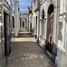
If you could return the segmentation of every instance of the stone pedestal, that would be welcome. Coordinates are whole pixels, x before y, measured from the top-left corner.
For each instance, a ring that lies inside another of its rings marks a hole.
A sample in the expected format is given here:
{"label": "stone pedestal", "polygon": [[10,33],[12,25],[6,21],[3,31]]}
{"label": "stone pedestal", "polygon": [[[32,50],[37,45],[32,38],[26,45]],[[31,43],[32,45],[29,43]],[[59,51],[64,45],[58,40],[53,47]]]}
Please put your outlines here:
{"label": "stone pedestal", "polygon": [[66,53],[58,49],[57,53],[58,51],[57,56],[55,62],[56,66],[59,67],[67,67],[67,55],[65,54]]}

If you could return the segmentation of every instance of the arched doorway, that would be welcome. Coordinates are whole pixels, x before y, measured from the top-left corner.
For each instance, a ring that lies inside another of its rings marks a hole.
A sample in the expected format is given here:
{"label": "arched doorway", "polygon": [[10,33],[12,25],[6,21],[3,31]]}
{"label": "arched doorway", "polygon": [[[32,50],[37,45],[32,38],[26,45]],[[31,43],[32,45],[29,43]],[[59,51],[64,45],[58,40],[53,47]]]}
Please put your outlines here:
{"label": "arched doorway", "polygon": [[55,5],[51,4],[48,9],[48,16],[47,29],[47,46],[46,44],[47,49],[51,52],[53,51],[53,46],[52,42],[53,34],[53,29],[54,17],[54,6]]}

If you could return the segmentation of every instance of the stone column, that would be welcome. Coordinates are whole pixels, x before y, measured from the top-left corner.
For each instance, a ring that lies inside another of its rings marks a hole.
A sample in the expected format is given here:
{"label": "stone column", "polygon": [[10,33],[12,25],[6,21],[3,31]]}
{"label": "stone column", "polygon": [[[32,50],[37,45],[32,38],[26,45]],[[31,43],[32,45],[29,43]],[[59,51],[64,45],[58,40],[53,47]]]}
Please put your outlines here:
{"label": "stone column", "polygon": [[60,6],[60,1],[55,0],[54,3],[55,1],[54,8],[54,18],[53,31],[53,46],[54,44],[53,49],[53,51],[56,55],[57,51],[57,43],[58,39],[57,41],[58,37],[58,31],[57,33],[58,29],[58,26],[59,18]]}
{"label": "stone column", "polygon": [[19,32],[20,30],[20,10],[18,13],[18,22]]}
{"label": "stone column", "polygon": [[15,35],[17,38],[19,31],[19,9],[18,11],[19,5],[19,1],[14,1],[14,6],[15,10],[14,8],[15,16],[14,14],[15,22]]}
{"label": "stone column", "polygon": [[39,9],[37,12],[37,40],[39,36]]}
{"label": "stone column", "polygon": [[[34,37],[36,34],[36,17],[34,15]],[[35,14],[35,13],[34,12],[34,14]]]}
{"label": "stone column", "polygon": [[26,24],[27,22],[27,30],[28,28],[28,17],[27,20]]}
{"label": "stone column", "polygon": [[37,20],[38,24],[37,23],[38,26],[37,37],[38,37],[37,41],[39,44],[39,40],[40,30],[40,0],[38,0],[38,9],[39,7],[38,14],[38,22]]}

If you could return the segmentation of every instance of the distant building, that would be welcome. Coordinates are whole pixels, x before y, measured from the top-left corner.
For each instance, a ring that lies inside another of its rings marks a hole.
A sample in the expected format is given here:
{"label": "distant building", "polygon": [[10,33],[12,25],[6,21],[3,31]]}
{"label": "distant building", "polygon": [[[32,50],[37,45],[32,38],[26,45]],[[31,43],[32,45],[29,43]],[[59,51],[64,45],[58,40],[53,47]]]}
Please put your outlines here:
{"label": "distant building", "polygon": [[21,29],[24,28],[28,28],[28,11],[26,10],[27,11],[22,11],[20,12],[21,14],[20,13],[21,17]]}

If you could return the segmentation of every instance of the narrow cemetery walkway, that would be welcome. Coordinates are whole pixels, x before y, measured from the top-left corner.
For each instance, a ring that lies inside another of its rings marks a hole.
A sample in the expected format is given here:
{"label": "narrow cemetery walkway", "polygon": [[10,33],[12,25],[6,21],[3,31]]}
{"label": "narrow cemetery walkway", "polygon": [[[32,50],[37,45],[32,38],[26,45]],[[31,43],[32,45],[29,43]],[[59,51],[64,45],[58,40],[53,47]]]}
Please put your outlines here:
{"label": "narrow cemetery walkway", "polygon": [[8,62],[7,67],[56,67],[54,65],[48,58],[45,54],[43,50],[41,48],[36,42],[35,38],[31,36],[29,32],[25,29],[21,29],[23,30],[19,33],[19,37],[18,38],[14,38],[13,41],[12,50],[12,54],[11,54]]}

